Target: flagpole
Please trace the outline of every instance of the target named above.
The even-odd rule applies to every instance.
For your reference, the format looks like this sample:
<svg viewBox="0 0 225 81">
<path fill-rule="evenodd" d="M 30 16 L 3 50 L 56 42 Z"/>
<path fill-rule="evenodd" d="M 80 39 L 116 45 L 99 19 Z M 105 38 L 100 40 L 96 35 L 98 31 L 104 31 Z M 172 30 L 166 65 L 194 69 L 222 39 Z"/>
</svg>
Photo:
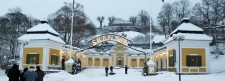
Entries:
<svg viewBox="0 0 225 81">
<path fill-rule="evenodd" d="M 71 31 L 70 44 L 70 60 L 72 56 L 72 46 L 73 48 L 72 43 L 73 31 L 73 25 L 74 17 L 73 19 L 74 13 L 74 6 L 75 0 L 73 0 L 72 9 L 72 14 L 71 27 Z"/>
<path fill-rule="evenodd" d="M 150 10 L 149 14 L 150 24 L 150 54 L 149 52 L 150 56 L 150 60 L 152 60 L 151 53 L 152 55 L 152 43 L 151 45 L 152 39 L 152 35 L 151 37 L 152 33 L 152 26 L 151 21 L 152 23 L 151 18 L 151 0 L 150 1 Z"/>
</svg>

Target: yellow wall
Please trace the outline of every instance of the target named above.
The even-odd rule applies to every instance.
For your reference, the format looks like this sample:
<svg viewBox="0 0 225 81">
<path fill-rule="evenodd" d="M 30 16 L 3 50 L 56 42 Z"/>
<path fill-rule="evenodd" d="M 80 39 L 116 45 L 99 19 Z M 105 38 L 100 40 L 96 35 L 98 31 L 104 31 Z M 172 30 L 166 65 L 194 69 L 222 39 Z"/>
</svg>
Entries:
<svg viewBox="0 0 225 81">
<path fill-rule="evenodd" d="M 66 54 L 66 58 L 69 59 L 70 57 L 70 53 L 67 52 Z"/>
<path fill-rule="evenodd" d="M 103 65 L 101 66 L 109 66 L 109 59 L 105 58 L 104 58 L 102 62 Z"/>
<path fill-rule="evenodd" d="M 201 56 L 202 60 L 202 66 L 206 66 L 206 55 L 205 57 L 206 53 L 205 55 L 205 49 L 203 48 L 182 48 L 182 65 L 185 66 L 186 66 L 186 56 L 189 54 L 199 54 Z"/>
<path fill-rule="evenodd" d="M 49 51 L 49 64 L 51 64 L 51 58 L 53 57 L 50 57 L 54 54 L 57 54 L 58 58 L 58 66 L 60 63 L 60 50 L 56 49 L 54 49 L 50 48 Z"/>
<path fill-rule="evenodd" d="M 170 49 L 172 50 L 168 50 L 168 60 L 167 58 L 168 63 L 168 67 L 171 67 L 169 65 L 170 61 L 169 58 L 172 54 L 173 57 L 173 50 L 175 49 Z M 174 66 L 176 66 L 176 62 L 175 61 Z"/>
<path fill-rule="evenodd" d="M 94 65 L 95 66 L 100 66 L 100 59 L 99 58 L 95 58 Z"/>
<path fill-rule="evenodd" d="M 131 59 L 131 67 L 137 67 L 137 59 Z"/>
<path fill-rule="evenodd" d="M 88 60 L 88 66 L 93 66 L 93 62 L 91 57 L 89 57 Z"/>
<path fill-rule="evenodd" d="M 27 54 L 31 53 L 35 53 L 39 54 L 39 64 L 42 64 L 43 52 L 43 48 L 24 48 L 24 53 L 23 60 L 24 58 L 23 63 L 24 64 L 26 64 L 26 60 Z"/>
</svg>

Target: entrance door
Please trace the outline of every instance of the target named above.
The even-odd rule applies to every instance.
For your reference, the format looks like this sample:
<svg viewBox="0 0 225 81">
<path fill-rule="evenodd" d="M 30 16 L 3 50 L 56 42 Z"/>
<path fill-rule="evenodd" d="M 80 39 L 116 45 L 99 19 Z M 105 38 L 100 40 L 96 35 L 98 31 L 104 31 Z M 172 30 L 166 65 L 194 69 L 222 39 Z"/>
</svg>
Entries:
<svg viewBox="0 0 225 81">
<path fill-rule="evenodd" d="M 118 59 L 118 66 L 122 66 L 122 58 L 120 56 Z"/>
</svg>

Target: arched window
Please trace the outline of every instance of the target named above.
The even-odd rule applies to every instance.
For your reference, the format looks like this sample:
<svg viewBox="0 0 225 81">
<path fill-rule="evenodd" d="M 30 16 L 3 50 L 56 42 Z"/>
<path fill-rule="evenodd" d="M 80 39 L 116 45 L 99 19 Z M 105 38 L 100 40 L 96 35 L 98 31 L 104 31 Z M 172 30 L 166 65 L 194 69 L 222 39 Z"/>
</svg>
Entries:
<svg viewBox="0 0 225 81">
<path fill-rule="evenodd" d="M 188 54 L 186 57 L 186 65 L 190 67 L 201 66 L 202 66 L 202 59 L 200 55 L 198 54 Z"/>
<path fill-rule="evenodd" d="M 27 55 L 26 60 L 26 64 L 39 64 L 39 54 L 35 53 L 30 53 L 28 54 Z"/>
</svg>

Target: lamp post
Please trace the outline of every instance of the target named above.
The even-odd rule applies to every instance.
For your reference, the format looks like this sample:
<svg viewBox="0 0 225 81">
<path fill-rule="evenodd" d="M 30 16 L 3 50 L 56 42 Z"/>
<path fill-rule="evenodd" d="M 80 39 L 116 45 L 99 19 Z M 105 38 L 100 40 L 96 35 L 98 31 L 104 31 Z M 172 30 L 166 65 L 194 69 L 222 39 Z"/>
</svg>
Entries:
<svg viewBox="0 0 225 81">
<path fill-rule="evenodd" d="M 186 37 L 179 33 L 174 35 L 173 36 L 173 40 L 178 41 L 178 45 L 179 53 L 179 66 L 178 64 L 179 68 L 178 66 L 179 71 L 178 75 L 179 73 L 179 81 L 181 81 L 180 67 L 181 66 L 180 61 L 180 55 L 181 57 L 180 50 L 180 41 L 183 41 L 185 38 Z"/>
</svg>

